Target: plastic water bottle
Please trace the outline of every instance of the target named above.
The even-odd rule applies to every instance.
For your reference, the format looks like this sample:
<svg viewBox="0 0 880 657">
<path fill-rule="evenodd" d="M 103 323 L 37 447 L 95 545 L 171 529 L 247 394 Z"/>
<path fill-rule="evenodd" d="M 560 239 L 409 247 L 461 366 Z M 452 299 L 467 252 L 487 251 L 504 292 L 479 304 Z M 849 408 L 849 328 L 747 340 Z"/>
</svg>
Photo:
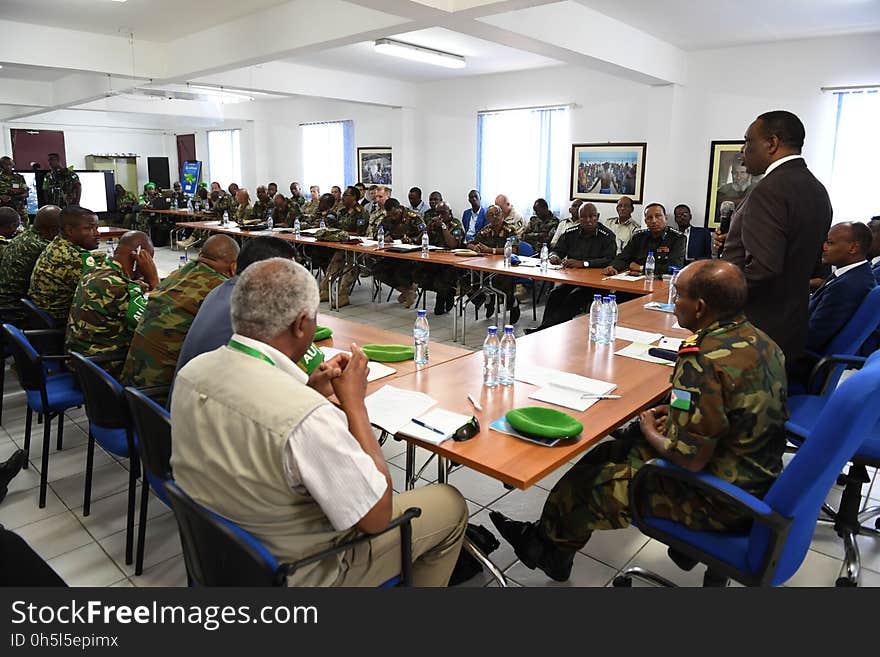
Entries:
<svg viewBox="0 0 880 657">
<path fill-rule="evenodd" d="M 181 255 L 180 257 L 179 255 L 179 264 L 178 269 L 183 269 L 187 262 L 186 256 L 185 255 Z"/>
<path fill-rule="evenodd" d="M 421 241 L 421 258 L 428 258 L 429 254 L 429 237 L 426 229 L 422 234 Z"/>
<path fill-rule="evenodd" d="M 540 252 L 540 270 L 543 272 L 547 272 L 549 265 L 549 251 L 547 243 L 543 243 Z"/>
<path fill-rule="evenodd" d="M 267 227 L 270 231 L 272 229 L 274 225 L 273 216 L 273 209 L 269 209 L 267 219 Z"/>
<path fill-rule="evenodd" d="M 385 232 L 383 226 L 380 225 L 377 232 L 378 249 L 384 249 L 385 245 Z"/>
<path fill-rule="evenodd" d="M 649 252 L 647 256 L 646 261 L 644 267 L 644 271 L 645 277 L 647 282 L 654 282 L 655 262 L 654 252 Z"/>
<path fill-rule="evenodd" d="M 487 336 L 484 342 L 483 347 L 484 366 L 483 367 L 483 386 L 494 387 L 498 385 L 500 358 L 499 352 L 500 348 L 499 341 L 497 337 L 497 326 L 489 326 L 487 332 Z"/>
<path fill-rule="evenodd" d="M 500 342 L 500 357 L 499 382 L 503 385 L 513 385 L 515 377 L 516 341 L 514 334 L 514 328 L 511 324 L 504 327 L 504 335 Z"/>
<path fill-rule="evenodd" d="M 510 267 L 511 259 L 512 254 L 513 250 L 512 238 L 508 238 L 505 244 L 504 251 L 504 262 L 503 260 L 504 267 Z"/>
<path fill-rule="evenodd" d="M 613 345 L 616 338 L 616 328 L 619 316 L 619 310 L 615 294 L 610 294 L 608 298 L 610 299 L 610 307 L 609 336 L 609 343 Z"/>
<path fill-rule="evenodd" d="M 113 241 L 112 237 L 108 240 L 106 253 L 108 258 L 113 258 L 114 256 L 115 250 Z"/>
<path fill-rule="evenodd" d="M 427 364 L 429 360 L 429 339 L 430 331 L 428 321 L 426 315 L 426 310 L 418 310 L 413 330 L 413 334 L 415 353 L 414 360 L 416 364 Z"/>
<path fill-rule="evenodd" d="M 599 321 L 597 325 L 597 344 L 608 345 L 610 342 L 611 305 L 610 297 L 604 297 L 600 306 Z"/>
<path fill-rule="evenodd" d="M 172 195 L 171 209 L 176 210 L 178 209 L 178 206 L 177 195 L 175 194 Z"/>
<path fill-rule="evenodd" d="M 589 339 L 592 343 L 597 341 L 598 329 L 600 318 L 602 302 L 602 296 L 599 294 L 594 294 L 594 299 L 590 307 L 589 313 L 590 317 L 589 332 Z"/>
<path fill-rule="evenodd" d="M 676 286 L 677 280 L 679 273 L 679 269 L 675 267 L 670 267 L 670 277 L 668 295 L 668 304 L 672 305 L 674 303 L 676 292 Z"/>
<path fill-rule="evenodd" d="M 293 229 L 294 231 L 294 237 L 299 238 L 301 234 L 301 223 L 299 218 L 297 217 L 294 221 Z"/>
<path fill-rule="evenodd" d="M 320 219 L 319 226 L 320 230 L 325 230 L 326 228 L 326 224 L 325 217 L 322 215 Z"/>
<path fill-rule="evenodd" d="M 224 226 L 228 225 L 229 219 L 229 214 L 228 210 L 224 210 L 222 217 L 222 220 L 221 225 Z"/>
</svg>

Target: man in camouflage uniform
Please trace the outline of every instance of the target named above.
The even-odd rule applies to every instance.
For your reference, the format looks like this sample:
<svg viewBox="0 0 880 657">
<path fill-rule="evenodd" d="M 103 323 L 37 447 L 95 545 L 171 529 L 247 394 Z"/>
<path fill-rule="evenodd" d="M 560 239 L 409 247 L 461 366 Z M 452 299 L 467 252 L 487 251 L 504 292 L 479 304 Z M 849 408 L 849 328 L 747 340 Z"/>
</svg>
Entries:
<svg viewBox="0 0 880 657">
<path fill-rule="evenodd" d="M 720 261 L 702 260 L 688 266 L 679 275 L 675 313 L 680 325 L 696 332 L 682 343 L 672 377 L 671 403 L 642 412 L 638 421 L 616 439 L 594 448 L 560 479 L 547 498 L 540 520 L 535 523 L 516 522 L 494 511 L 489 518 L 512 545 L 521 561 L 529 568 L 538 567 L 558 582 L 568 579 L 576 551 L 582 548 L 595 530 L 626 528 L 632 519 L 628 499 L 630 482 L 646 460 L 661 457 L 691 472 L 708 472 L 760 498 L 765 494 L 782 469 L 782 455 L 785 447 L 786 379 L 782 350 L 764 333 L 750 324 L 742 313 L 748 293 L 744 276 L 735 266 Z M 719 498 L 671 479 L 657 478 L 646 483 L 639 510 L 645 514 L 678 522 L 696 530 L 744 531 L 750 523 Z"/>
<path fill-rule="evenodd" d="M 433 289 L 436 294 L 434 313 L 441 316 L 453 308 L 455 298 L 455 291 L 457 287 L 459 278 L 459 270 L 453 267 L 420 263 L 415 265 L 414 278 L 416 284 L 424 289 Z M 460 248 L 464 239 L 465 232 L 461 221 L 453 216 L 449 207 L 446 203 L 441 201 L 435 208 L 437 213 L 426 226 L 430 245 L 446 249 Z"/>
<path fill-rule="evenodd" d="M 387 187 L 379 185 L 372 192 L 375 204 L 375 208 L 370 214 L 368 232 L 367 234 L 373 239 L 377 238 L 378 227 L 386 213 L 384 206 L 390 196 Z"/>
<path fill-rule="evenodd" d="M 236 260 L 239 250 L 238 244 L 231 238 L 225 235 L 212 235 L 205 243 L 198 257 L 164 279 L 150 296 L 146 309 L 133 335 L 123 370 L 121 381 L 124 385 L 139 387 L 170 386 L 184 339 L 202 303 L 209 292 L 236 273 Z"/>
<path fill-rule="evenodd" d="M 0 207 L 0 259 L 12 239 L 18 232 L 21 226 L 21 219 L 19 214 L 13 209 L 9 207 Z"/>
<path fill-rule="evenodd" d="M 49 171 L 44 178 L 43 183 L 44 199 L 47 204 L 57 205 L 63 208 L 69 205 L 79 205 L 81 193 L 81 184 L 77 174 L 70 169 L 62 166 L 60 162 L 60 157 L 58 153 L 49 153 L 48 157 Z"/>
<path fill-rule="evenodd" d="M 257 201 L 252 205 L 251 212 L 250 221 L 254 223 L 267 223 L 269 212 L 273 205 L 272 199 L 269 196 L 265 186 L 261 185 L 256 188 Z"/>
<path fill-rule="evenodd" d="M 522 239 L 533 247 L 535 255 L 538 255 L 543 244 L 547 243 L 549 249 L 549 244 L 555 233 L 559 225 L 559 220 L 549 209 L 547 201 L 543 198 L 539 198 L 534 202 L 533 207 L 534 214 L 531 218 Z"/>
<path fill-rule="evenodd" d="M 338 302 L 339 308 L 350 304 L 349 293 L 357 278 L 357 269 L 353 266 L 345 267 L 345 253 L 335 249 L 325 275 L 322 279 L 319 288 L 321 301 L 329 301 L 329 282 L 342 274 L 341 280 L 339 284 Z M 350 235 L 364 235 L 368 229 L 369 219 L 366 209 L 357 202 L 358 193 L 355 187 L 347 187 L 342 196 L 342 209 L 336 214 L 335 222 L 338 229 Z"/>
<path fill-rule="evenodd" d="M 429 194 L 428 205 L 429 206 L 422 215 L 425 222 L 427 224 L 434 220 L 438 213 L 438 206 L 444 202 L 442 195 L 439 191 L 434 191 Z"/>
<path fill-rule="evenodd" d="M 276 193 L 273 199 L 273 226 L 277 228 L 282 227 L 292 227 L 296 219 L 299 215 L 299 207 L 296 205 L 291 205 L 288 199 L 282 193 Z"/>
<path fill-rule="evenodd" d="M 303 195 L 301 186 L 299 182 L 293 181 L 289 187 L 291 195 L 289 201 L 291 204 L 295 204 L 300 208 L 305 204 L 306 200 Z"/>
<path fill-rule="evenodd" d="M 0 322 L 12 324 L 20 328 L 27 328 L 27 314 L 20 302 L 21 298 L 27 297 L 32 272 L 39 256 L 59 232 L 61 208 L 50 205 L 41 207 L 36 215 L 33 225 L 12 240 L 0 261 Z"/>
<path fill-rule="evenodd" d="M 332 210 L 336 215 L 343 206 L 342 201 L 342 191 L 339 186 L 333 185 L 331 188 L 331 194 L 334 200 L 334 203 L 332 207 Z"/>
<path fill-rule="evenodd" d="M 117 212 L 121 217 L 121 225 L 129 229 L 133 226 L 136 219 L 135 207 L 138 203 L 138 199 L 135 193 L 127 191 L 121 184 L 116 184 L 115 187 Z"/>
<path fill-rule="evenodd" d="M 29 189 L 23 176 L 14 172 L 14 162 L 8 156 L 0 157 L 0 207 L 10 207 L 20 215 L 21 225 L 27 226 L 29 219 L 27 211 L 27 201 L 29 193 Z"/>
<path fill-rule="evenodd" d="M 32 301 L 61 326 L 65 323 L 68 317 L 74 292 L 83 274 L 96 266 L 97 262 L 102 256 L 91 252 L 98 247 L 98 217 L 93 211 L 72 204 L 62 210 L 60 216 L 61 231 L 38 257 L 31 276 L 28 295 Z"/>
<path fill-rule="evenodd" d="M 686 246 L 686 238 L 682 233 L 666 224 L 666 215 L 664 205 L 657 203 L 650 203 L 644 210 L 646 228 L 634 232 L 630 240 L 604 273 L 608 275 L 614 275 L 627 270 L 634 273 L 643 273 L 648 253 L 653 251 L 655 260 L 655 275 L 659 277 L 668 273 L 670 267 L 683 268 Z"/>
<path fill-rule="evenodd" d="M 381 226 L 384 231 L 386 246 L 390 246 L 393 240 L 399 240 L 404 244 L 416 244 L 420 243 L 422 233 L 425 229 L 425 225 L 420 215 L 414 211 L 404 209 L 397 199 L 389 198 L 384 203 L 384 215 L 379 220 L 376 230 Z M 385 257 L 379 260 L 374 268 L 374 275 L 378 280 L 391 286 L 401 292 L 396 300 L 406 308 L 410 308 L 417 300 L 418 287 L 413 281 L 414 264 L 408 261 Z"/>
<path fill-rule="evenodd" d="M 303 215 L 308 217 L 315 213 L 317 209 L 320 197 L 320 188 L 316 185 L 312 185 L 310 188 L 310 197 L 301 204 L 301 210 Z"/>
<path fill-rule="evenodd" d="M 230 217 L 232 219 L 239 225 L 245 225 L 252 220 L 252 205 L 251 207 L 249 192 L 243 188 L 239 188 L 236 193 L 236 206 L 235 215 Z"/>
<path fill-rule="evenodd" d="M 507 240 L 513 237 L 513 252 L 517 254 L 519 246 L 519 240 L 514 229 L 506 224 L 500 206 L 492 205 L 486 210 L 487 225 L 476 234 L 472 242 L 467 245 L 470 249 L 486 255 L 503 255 Z M 513 298 L 514 280 L 513 276 L 498 275 L 493 278 L 492 283 L 495 288 L 505 293 L 506 297 L 505 303 L 510 310 L 510 320 L 514 325 L 520 316 L 520 310 L 518 302 Z M 469 294 L 473 295 L 471 301 L 479 308 L 485 301 L 486 305 L 486 318 L 493 316 L 495 309 L 495 300 L 492 294 L 487 301 L 484 291 L 471 290 Z"/>
<path fill-rule="evenodd" d="M 156 183 L 149 182 L 144 185 L 143 192 L 138 198 L 137 204 L 139 208 L 135 220 L 134 225 L 137 230 L 144 232 L 149 233 L 151 225 L 156 221 L 159 216 L 148 211 L 152 208 L 153 201 L 158 197 Z"/>
<path fill-rule="evenodd" d="M 121 238 L 113 257 L 105 260 L 83 276 L 74 294 L 66 332 L 65 347 L 67 352 L 76 351 L 89 357 L 100 356 L 99 366 L 119 380 L 134 330 L 147 305 L 144 288 L 153 289 L 160 284 L 153 257 L 154 250 L 148 234 L 131 230 Z"/>
</svg>

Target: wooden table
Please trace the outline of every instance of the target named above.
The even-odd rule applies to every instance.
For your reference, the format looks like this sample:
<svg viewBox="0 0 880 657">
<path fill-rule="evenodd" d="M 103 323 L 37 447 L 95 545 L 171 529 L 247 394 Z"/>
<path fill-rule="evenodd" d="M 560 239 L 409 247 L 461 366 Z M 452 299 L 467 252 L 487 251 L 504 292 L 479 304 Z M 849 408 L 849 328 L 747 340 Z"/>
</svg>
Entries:
<svg viewBox="0 0 880 657">
<path fill-rule="evenodd" d="M 129 229 L 117 226 L 99 226 L 98 231 L 99 239 L 115 239 L 124 235 Z"/>
</svg>

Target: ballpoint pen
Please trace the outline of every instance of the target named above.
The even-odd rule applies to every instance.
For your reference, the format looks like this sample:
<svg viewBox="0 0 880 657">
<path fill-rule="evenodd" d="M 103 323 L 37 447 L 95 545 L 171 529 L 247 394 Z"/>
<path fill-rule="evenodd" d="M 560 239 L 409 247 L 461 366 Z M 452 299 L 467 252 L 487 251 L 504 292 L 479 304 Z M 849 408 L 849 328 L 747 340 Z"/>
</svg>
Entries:
<svg viewBox="0 0 880 657">
<path fill-rule="evenodd" d="M 418 419 L 412 417 L 411 421 L 417 425 L 425 428 L 441 435 L 446 435 L 445 432 L 437 428 L 433 427 Z"/>
<path fill-rule="evenodd" d="M 480 412 L 483 410 L 482 407 L 471 394 L 468 394 L 467 397 L 468 399 L 477 411 Z"/>
<path fill-rule="evenodd" d="M 137 266 L 137 259 L 141 253 L 142 247 L 141 245 L 138 245 L 135 255 L 135 259 L 132 266 L 132 273 L 136 272 Z"/>
</svg>

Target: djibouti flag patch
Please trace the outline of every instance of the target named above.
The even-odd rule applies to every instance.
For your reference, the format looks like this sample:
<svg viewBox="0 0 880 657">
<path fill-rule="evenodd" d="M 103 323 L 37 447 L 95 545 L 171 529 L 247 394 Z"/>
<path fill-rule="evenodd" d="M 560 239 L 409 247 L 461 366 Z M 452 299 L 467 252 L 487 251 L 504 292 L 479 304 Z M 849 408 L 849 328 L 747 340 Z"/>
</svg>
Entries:
<svg viewBox="0 0 880 657">
<path fill-rule="evenodd" d="M 693 405 L 696 400 L 694 398 L 696 393 L 692 393 L 688 391 L 672 388 L 670 406 L 673 408 L 684 411 L 690 411 Z"/>
</svg>

